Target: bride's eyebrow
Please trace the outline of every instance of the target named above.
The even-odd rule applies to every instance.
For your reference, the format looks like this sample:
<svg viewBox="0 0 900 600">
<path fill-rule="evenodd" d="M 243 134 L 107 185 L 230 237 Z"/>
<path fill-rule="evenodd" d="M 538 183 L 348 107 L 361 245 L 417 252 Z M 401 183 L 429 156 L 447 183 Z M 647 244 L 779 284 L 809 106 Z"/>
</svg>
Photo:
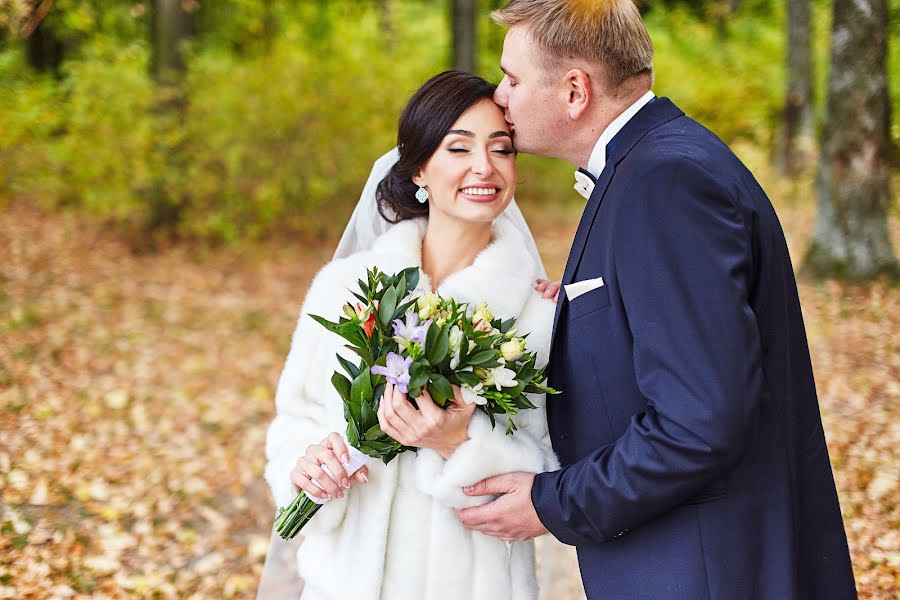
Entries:
<svg viewBox="0 0 900 600">
<path fill-rule="evenodd" d="M 473 132 L 465 130 L 449 130 L 446 135 L 459 135 L 467 137 L 473 138 L 476 136 Z M 487 136 L 491 139 L 502 137 L 509 137 L 511 140 L 511 135 L 505 131 L 496 131 Z"/>
<path fill-rule="evenodd" d="M 446 135 L 454 135 L 452 134 L 468 137 L 474 138 L 476 136 L 473 132 L 465 130 L 449 130 Z"/>
</svg>

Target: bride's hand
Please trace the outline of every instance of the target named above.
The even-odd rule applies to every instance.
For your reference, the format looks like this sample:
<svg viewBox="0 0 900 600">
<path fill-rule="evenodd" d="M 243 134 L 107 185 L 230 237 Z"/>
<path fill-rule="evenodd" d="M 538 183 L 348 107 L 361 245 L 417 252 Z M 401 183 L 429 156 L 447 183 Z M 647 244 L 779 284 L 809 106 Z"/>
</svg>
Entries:
<svg viewBox="0 0 900 600">
<path fill-rule="evenodd" d="M 542 297 L 545 299 L 553 299 L 554 302 L 558 302 L 559 291 L 561 286 L 561 280 L 552 281 L 538 278 L 535 283 L 535 290 L 542 293 Z"/>
<path fill-rule="evenodd" d="M 332 432 L 321 443 L 310 445 L 307 449 L 306 454 L 298 460 L 290 476 L 293 483 L 308 494 L 322 500 L 344 497 L 343 489 L 348 489 L 352 483 L 366 483 L 368 479 L 368 469 L 363 465 L 352 477 L 348 477 L 344 466 L 349 463 L 349 452 L 340 433 Z M 332 479 L 321 466 L 325 465 L 334 477 Z M 314 481 L 320 485 L 315 485 Z"/>
<path fill-rule="evenodd" d="M 379 406 L 378 417 L 381 430 L 406 446 L 433 449 L 447 459 L 457 447 L 468 439 L 468 426 L 475 408 L 475 404 L 468 405 L 463 401 L 459 388 L 453 385 L 455 400 L 444 409 L 436 405 L 426 389 L 416 400 L 418 410 L 408 401 L 407 395 L 397 390 L 395 386 L 388 384 Z"/>
</svg>

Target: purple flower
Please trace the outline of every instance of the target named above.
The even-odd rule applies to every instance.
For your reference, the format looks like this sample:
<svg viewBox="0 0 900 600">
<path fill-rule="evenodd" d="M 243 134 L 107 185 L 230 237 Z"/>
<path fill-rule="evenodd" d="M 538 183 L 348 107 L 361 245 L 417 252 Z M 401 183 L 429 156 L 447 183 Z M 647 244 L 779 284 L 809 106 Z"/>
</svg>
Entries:
<svg viewBox="0 0 900 600">
<path fill-rule="evenodd" d="M 427 332 L 432 321 L 430 320 L 425 321 L 422 325 L 418 325 L 419 317 L 416 312 L 409 312 L 406 316 L 406 321 L 405 325 L 400 319 L 393 320 L 394 338 L 398 343 L 402 340 L 412 343 L 418 343 L 424 348 Z"/>
<path fill-rule="evenodd" d="M 389 383 L 396 386 L 401 393 L 407 393 L 410 380 L 409 368 L 413 362 L 412 356 L 405 359 L 396 353 L 390 352 L 386 358 L 386 366 L 384 367 L 378 365 L 371 367 L 371 373 L 378 375 L 384 375 Z"/>
</svg>

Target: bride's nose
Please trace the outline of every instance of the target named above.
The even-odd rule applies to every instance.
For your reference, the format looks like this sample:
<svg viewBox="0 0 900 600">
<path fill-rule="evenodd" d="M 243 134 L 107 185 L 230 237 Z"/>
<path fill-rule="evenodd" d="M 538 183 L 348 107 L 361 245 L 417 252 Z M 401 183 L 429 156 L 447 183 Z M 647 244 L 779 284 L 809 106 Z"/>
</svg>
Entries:
<svg viewBox="0 0 900 600">
<path fill-rule="evenodd" d="M 488 177 L 493 174 L 494 171 L 489 152 L 483 151 L 475 153 L 474 160 L 472 167 L 472 172 L 481 177 Z"/>
</svg>

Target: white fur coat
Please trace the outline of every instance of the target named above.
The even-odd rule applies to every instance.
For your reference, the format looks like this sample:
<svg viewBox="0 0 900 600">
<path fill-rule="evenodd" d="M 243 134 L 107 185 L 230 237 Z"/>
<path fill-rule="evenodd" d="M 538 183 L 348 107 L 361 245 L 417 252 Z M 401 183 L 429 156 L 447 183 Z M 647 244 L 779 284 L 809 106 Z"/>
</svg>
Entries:
<svg viewBox="0 0 900 600">
<path fill-rule="evenodd" d="M 533 542 L 506 543 L 463 528 L 451 508 L 482 503 L 490 499 L 465 497 L 460 488 L 490 476 L 517 470 L 539 472 L 559 468 L 548 438 L 543 395 L 531 397 L 539 409 L 522 411 L 516 419 L 519 430 L 512 436 L 505 435 L 505 421 L 500 419 L 493 430 L 483 412 L 476 410 L 469 428 L 469 439 L 447 460 L 429 449 L 402 454 L 389 464 L 370 463 L 368 484 L 353 486 L 342 500 L 330 500 L 304 529 L 304 539 L 297 556 L 298 570 L 305 583 L 303 600 L 504 600 L 529 600 L 537 598 Z M 357 279 L 364 276 L 365 268 L 376 266 L 387 274 L 421 264 L 421 244 L 427 222 L 423 219 L 401 222 L 379 238 L 371 250 L 330 262 L 315 277 L 304 303 L 276 395 L 277 415 L 267 434 L 265 475 L 278 506 L 289 504 L 297 492 L 288 475 L 309 444 L 321 441 L 330 431 L 345 432 L 342 401 L 330 383 L 331 373 L 338 368 L 336 352 L 357 362 L 358 358 L 342 346 L 342 339 L 311 320 L 310 313 L 336 321 Z M 496 317 L 517 317 L 519 333 L 529 333 L 527 347 L 538 354 L 540 367 L 547 363 L 554 305 L 532 289 L 537 272 L 519 232 L 509 225 L 495 224 L 492 243 L 466 268 L 448 277 L 437 290 L 441 295 L 476 304 L 485 300 Z M 420 281 L 428 289 L 431 284 L 424 272 Z"/>
</svg>

